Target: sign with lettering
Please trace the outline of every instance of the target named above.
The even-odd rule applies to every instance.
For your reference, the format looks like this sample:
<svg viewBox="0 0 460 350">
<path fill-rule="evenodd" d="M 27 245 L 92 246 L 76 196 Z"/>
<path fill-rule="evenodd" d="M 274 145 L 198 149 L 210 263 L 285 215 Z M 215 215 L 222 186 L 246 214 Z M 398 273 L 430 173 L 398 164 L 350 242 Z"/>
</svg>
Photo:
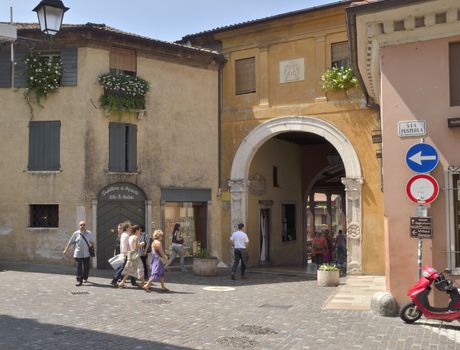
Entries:
<svg viewBox="0 0 460 350">
<path fill-rule="evenodd" d="M 422 120 L 412 120 L 408 121 L 402 121 L 398 122 L 398 136 L 401 137 L 410 137 L 425 136 L 426 134 L 426 121 Z"/>
<path fill-rule="evenodd" d="M 131 184 L 127 183 L 119 183 L 111 185 L 106 187 L 99 193 L 98 200 L 105 201 L 143 201 L 145 198 L 144 194 L 135 186 Z"/>
<path fill-rule="evenodd" d="M 304 58 L 298 58 L 300 59 L 295 59 L 283 61 L 280 61 L 279 65 L 280 83 L 286 83 L 305 80 L 304 65 Z"/>
<path fill-rule="evenodd" d="M 411 217 L 410 220 L 410 236 L 414 238 L 425 239 L 432 239 L 432 218 L 430 217 Z"/>
</svg>

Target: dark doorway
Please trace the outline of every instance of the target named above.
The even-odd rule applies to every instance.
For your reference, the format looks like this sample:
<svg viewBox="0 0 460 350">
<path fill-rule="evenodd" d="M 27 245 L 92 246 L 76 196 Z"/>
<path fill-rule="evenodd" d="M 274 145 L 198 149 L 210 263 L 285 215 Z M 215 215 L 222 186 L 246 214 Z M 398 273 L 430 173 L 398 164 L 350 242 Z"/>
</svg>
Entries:
<svg viewBox="0 0 460 350">
<path fill-rule="evenodd" d="M 145 225 L 145 203 L 146 197 L 143 191 L 133 184 L 125 183 L 117 183 L 108 186 L 101 190 L 98 196 L 97 213 L 97 268 L 102 269 L 112 269 L 107 260 L 114 255 L 115 241 L 117 237 L 117 227 L 119 223 L 129 220 L 131 223 Z"/>
</svg>

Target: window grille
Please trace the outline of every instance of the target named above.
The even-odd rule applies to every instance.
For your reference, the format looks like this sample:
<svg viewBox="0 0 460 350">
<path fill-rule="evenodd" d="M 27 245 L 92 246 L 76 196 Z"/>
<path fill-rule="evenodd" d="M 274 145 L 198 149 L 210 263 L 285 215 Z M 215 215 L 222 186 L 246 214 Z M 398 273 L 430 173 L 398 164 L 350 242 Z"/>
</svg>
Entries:
<svg viewBox="0 0 460 350">
<path fill-rule="evenodd" d="M 43 205 L 34 204 L 30 206 L 30 227 L 59 227 L 59 205 Z"/>
</svg>

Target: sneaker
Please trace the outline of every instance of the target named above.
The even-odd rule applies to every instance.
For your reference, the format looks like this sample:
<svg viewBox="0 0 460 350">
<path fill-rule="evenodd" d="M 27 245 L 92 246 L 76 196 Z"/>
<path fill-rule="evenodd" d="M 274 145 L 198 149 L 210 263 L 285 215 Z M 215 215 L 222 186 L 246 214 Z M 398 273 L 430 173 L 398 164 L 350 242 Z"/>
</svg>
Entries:
<svg viewBox="0 0 460 350">
<path fill-rule="evenodd" d="M 231 275 L 231 279 L 234 280 L 236 280 L 235 275 L 233 272 Z"/>
<path fill-rule="evenodd" d="M 116 281 L 111 281 L 111 283 L 110 283 L 112 287 L 118 287 L 118 285 Z"/>
<path fill-rule="evenodd" d="M 82 282 L 78 282 L 75 286 L 80 287 L 78 286 L 82 286 Z"/>
</svg>

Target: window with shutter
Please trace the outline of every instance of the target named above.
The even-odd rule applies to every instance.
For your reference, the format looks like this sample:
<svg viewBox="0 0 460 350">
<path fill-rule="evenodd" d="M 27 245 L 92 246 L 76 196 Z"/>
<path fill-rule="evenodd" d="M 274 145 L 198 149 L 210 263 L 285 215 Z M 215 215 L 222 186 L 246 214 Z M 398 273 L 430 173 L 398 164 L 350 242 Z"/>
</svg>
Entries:
<svg viewBox="0 0 460 350">
<path fill-rule="evenodd" d="M 28 170 L 33 171 L 51 171 L 60 169 L 60 128 L 61 124 L 60 121 L 29 121 L 29 147 Z"/>
<path fill-rule="evenodd" d="M 235 91 L 236 95 L 251 93 L 256 92 L 256 87 L 255 64 L 255 56 L 250 58 L 241 59 L 235 61 Z"/>
<path fill-rule="evenodd" d="M 132 124 L 111 122 L 109 125 L 109 171 L 116 172 L 137 172 L 137 126 Z"/>
<path fill-rule="evenodd" d="M 460 42 L 455 43 L 449 43 L 449 72 L 450 94 L 450 106 L 460 106 L 460 64 L 459 66 L 460 58 Z"/>
<path fill-rule="evenodd" d="M 331 67 L 335 66 L 340 67 L 350 67 L 350 55 L 348 43 L 347 41 L 343 42 L 335 43 L 331 44 Z"/>
<path fill-rule="evenodd" d="M 110 72 L 118 74 L 136 75 L 137 67 L 137 62 L 136 51 L 132 49 L 129 49 L 117 47 L 112 47 L 110 53 Z"/>
</svg>

